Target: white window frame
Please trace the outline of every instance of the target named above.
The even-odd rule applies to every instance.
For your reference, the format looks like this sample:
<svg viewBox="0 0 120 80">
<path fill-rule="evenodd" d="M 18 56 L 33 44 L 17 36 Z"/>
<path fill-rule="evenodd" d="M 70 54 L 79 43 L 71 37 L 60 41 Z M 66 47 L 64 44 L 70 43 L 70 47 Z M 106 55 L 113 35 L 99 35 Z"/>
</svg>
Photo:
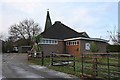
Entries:
<svg viewBox="0 0 120 80">
<path fill-rule="evenodd" d="M 67 46 L 74 45 L 78 45 L 78 41 L 67 41 L 66 44 Z"/>
<path fill-rule="evenodd" d="M 58 40 L 54 39 L 43 39 L 38 43 L 41 44 L 58 44 Z"/>
</svg>

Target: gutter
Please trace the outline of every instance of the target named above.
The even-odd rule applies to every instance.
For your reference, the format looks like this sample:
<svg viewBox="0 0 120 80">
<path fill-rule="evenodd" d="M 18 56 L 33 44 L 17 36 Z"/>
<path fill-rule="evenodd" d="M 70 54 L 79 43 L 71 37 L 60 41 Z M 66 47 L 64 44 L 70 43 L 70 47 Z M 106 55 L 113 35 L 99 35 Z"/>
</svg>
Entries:
<svg viewBox="0 0 120 80">
<path fill-rule="evenodd" d="M 97 38 L 88 38 L 80 37 L 76 37 L 78 38 L 74 38 L 64 39 L 64 41 L 65 41 L 78 40 L 86 40 L 95 41 L 108 42 L 110 42 L 108 40 Z"/>
</svg>

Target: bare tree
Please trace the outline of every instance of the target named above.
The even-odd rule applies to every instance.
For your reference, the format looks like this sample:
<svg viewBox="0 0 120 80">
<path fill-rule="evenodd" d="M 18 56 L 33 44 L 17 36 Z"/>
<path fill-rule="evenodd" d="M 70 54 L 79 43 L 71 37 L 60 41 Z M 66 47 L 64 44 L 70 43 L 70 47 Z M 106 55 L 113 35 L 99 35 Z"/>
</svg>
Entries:
<svg viewBox="0 0 120 80">
<path fill-rule="evenodd" d="M 24 21 L 17 23 L 19 24 L 15 24 L 11 26 L 10 27 L 9 31 L 11 35 L 14 39 L 15 40 L 21 39 L 21 38 L 25 40 L 28 40 L 29 45 L 30 45 L 32 38 L 32 37 L 37 35 L 41 32 L 41 28 L 40 28 L 38 23 L 36 23 L 32 20 L 28 20 L 27 19 L 23 20 Z"/>
<path fill-rule="evenodd" d="M 120 32 L 118 32 L 118 42 L 120 45 Z"/>
<path fill-rule="evenodd" d="M 113 33 L 112 31 L 107 31 L 109 34 L 110 38 L 114 44 L 115 45 L 120 45 L 120 40 L 119 42 L 120 37 L 120 33 L 116 31 L 115 27 L 116 29 L 116 25 L 114 28 L 114 29 Z"/>
<path fill-rule="evenodd" d="M 3 36 L 4 35 L 0 35 L 0 40 Z"/>
<path fill-rule="evenodd" d="M 2 40 L 4 36 L 3 37 L 3 33 L 0 33 L 0 40 Z"/>
</svg>

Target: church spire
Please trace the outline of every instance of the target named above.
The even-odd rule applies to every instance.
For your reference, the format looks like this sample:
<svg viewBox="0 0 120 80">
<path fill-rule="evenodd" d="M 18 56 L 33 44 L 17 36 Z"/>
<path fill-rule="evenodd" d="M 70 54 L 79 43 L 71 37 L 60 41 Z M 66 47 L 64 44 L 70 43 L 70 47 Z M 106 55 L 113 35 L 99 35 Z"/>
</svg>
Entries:
<svg viewBox="0 0 120 80">
<path fill-rule="evenodd" d="M 49 9 L 47 11 L 46 21 L 45 26 L 45 30 L 47 30 L 51 25 L 52 27 L 52 23 L 50 18 Z"/>
</svg>

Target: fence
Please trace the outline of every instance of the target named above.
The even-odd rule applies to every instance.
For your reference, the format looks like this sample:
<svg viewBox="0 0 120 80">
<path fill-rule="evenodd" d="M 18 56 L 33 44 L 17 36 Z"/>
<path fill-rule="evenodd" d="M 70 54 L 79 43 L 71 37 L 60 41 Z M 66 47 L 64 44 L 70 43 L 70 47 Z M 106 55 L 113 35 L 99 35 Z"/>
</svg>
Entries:
<svg viewBox="0 0 120 80">
<path fill-rule="evenodd" d="M 54 66 L 66 66 L 73 67 L 74 72 L 75 70 L 75 56 L 68 54 L 61 54 L 55 53 L 51 53 L 51 65 Z"/>
<path fill-rule="evenodd" d="M 29 61 L 32 57 L 34 61 L 37 57 L 38 59 L 39 60 L 35 62 L 37 62 L 42 63 L 39 65 L 43 65 L 45 66 L 52 65 L 48 67 L 55 66 L 57 68 L 59 68 L 60 65 L 62 68 L 69 69 L 65 71 L 70 71 L 70 72 L 75 74 L 77 75 L 81 75 L 81 77 L 86 78 L 101 78 L 107 80 L 112 80 L 113 78 L 117 78 L 119 79 L 114 79 L 115 80 L 119 80 L 120 76 L 119 78 L 120 73 L 120 64 L 119 66 L 120 60 L 119 61 L 120 54 L 118 53 L 87 53 L 81 54 L 81 56 L 80 57 L 76 57 L 72 55 L 68 54 L 59 54 L 53 53 L 49 54 L 52 56 L 48 57 L 44 57 L 44 53 L 42 52 L 38 52 L 36 57 L 34 57 L 34 54 L 30 52 L 28 54 L 31 54 L 30 58 L 29 55 L 28 55 L 28 59 Z M 65 66 L 67 67 L 64 67 Z"/>
<path fill-rule="evenodd" d="M 41 65 L 44 65 L 44 53 L 42 52 L 37 52 L 36 55 L 32 52 L 30 51 L 28 51 L 28 60 L 35 59 L 36 59 L 36 58 L 41 60 Z"/>
<path fill-rule="evenodd" d="M 81 55 L 81 59 L 82 67 L 81 66 L 82 73 L 82 77 L 90 77 L 94 78 L 101 77 L 109 80 L 114 78 L 118 78 L 120 75 L 120 70 L 119 66 L 120 68 L 119 61 L 119 54 L 117 53 L 85 53 Z"/>
</svg>

